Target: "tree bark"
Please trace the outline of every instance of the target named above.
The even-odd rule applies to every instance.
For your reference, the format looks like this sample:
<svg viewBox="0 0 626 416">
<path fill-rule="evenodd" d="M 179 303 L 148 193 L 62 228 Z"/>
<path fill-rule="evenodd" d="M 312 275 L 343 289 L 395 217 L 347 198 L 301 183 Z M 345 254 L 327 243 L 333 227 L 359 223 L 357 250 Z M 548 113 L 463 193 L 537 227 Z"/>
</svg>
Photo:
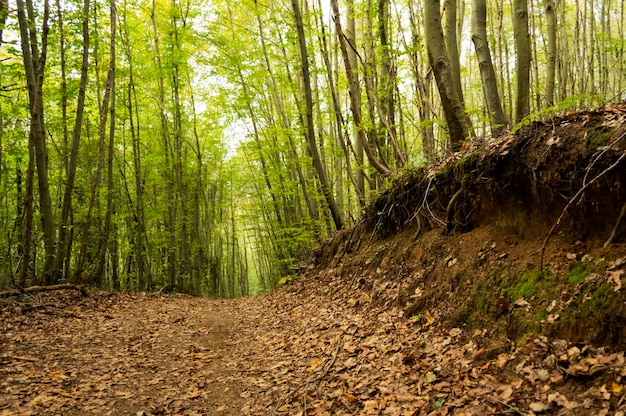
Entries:
<svg viewBox="0 0 626 416">
<path fill-rule="evenodd" d="M 460 150 L 462 142 L 469 136 L 469 128 L 468 119 L 456 90 L 442 32 L 439 0 L 425 0 L 424 3 L 426 42 L 429 58 L 440 95 L 443 109 L 447 124 L 449 133 L 450 147 L 452 151 Z"/>
<path fill-rule="evenodd" d="M 43 225 L 45 254 L 44 279 L 48 285 L 52 282 L 55 264 L 56 232 L 48 176 L 47 155 L 45 130 L 43 98 L 42 94 L 47 53 L 47 49 L 49 9 L 49 1 L 45 0 L 42 28 L 41 43 L 41 54 L 39 51 L 32 0 L 27 0 L 26 7 L 23 0 L 16 1 L 24 66 L 29 94 L 31 118 L 30 135 L 34 144 L 39 194 L 39 203 Z M 26 15 L 28 11 L 28 20 Z"/>
<path fill-rule="evenodd" d="M 487 37 L 486 16 L 486 0 L 474 0 L 472 10 L 472 40 L 475 48 L 482 80 L 483 92 L 490 119 L 491 129 L 492 135 L 497 136 L 501 134 L 505 129 L 507 124 L 505 115 L 502 106 L 497 84 L 497 79 L 492 60 Z"/>
<path fill-rule="evenodd" d="M 361 171 L 360 177 L 353 172 L 348 144 L 350 141 L 347 131 L 345 134 L 346 138 L 344 138 L 345 123 L 340 105 L 336 82 L 333 78 L 333 73 L 335 73 L 331 64 L 328 48 L 328 42 L 323 23 L 318 22 L 320 37 L 319 41 L 322 46 L 322 57 L 325 65 L 328 83 L 331 95 L 335 119 L 337 140 L 344 154 L 346 170 L 348 177 L 352 182 L 361 208 L 365 208 L 365 197 L 363 176 Z M 321 10 L 321 0 L 318 0 L 318 9 Z M 351 146 L 355 154 L 356 150 Z"/>
<path fill-rule="evenodd" d="M 331 4 L 333 12 L 333 18 L 340 43 L 344 64 L 349 86 L 350 106 L 353 117 L 354 123 L 357 133 L 358 140 L 367 156 L 368 160 L 377 171 L 384 176 L 390 175 L 391 170 L 375 156 L 369 144 L 365 133 L 361 115 L 360 103 L 358 100 L 358 83 L 355 78 L 352 65 L 349 56 L 347 41 L 342 29 L 338 7 L 337 0 L 331 0 Z"/>
<path fill-rule="evenodd" d="M 97 286 L 101 285 L 103 278 L 106 260 L 106 255 L 110 248 L 110 238 L 112 231 L 113 199 L 114 192 L 113 175 L 114 144 L 115 140 L 115 107 L 116 85 L 115 57 L 116 23 L 117 19 L 116 12 L 115 0 L 110 0 L 110 37 L 110 57 L 107 83 L 110 90 L 110 106 L 109 135 L 107 157 L 107 184 L 106 205 L 105 222 L 100 241 L 96 267 L 93 276 L 93 281 Z M 108 111 L 105 106 L 102 111 Z"/>
<path fill-rule="evenodd" d="M 530 112 L 530 75 L 531 51 L 528 18 L 528 0 L 514 0 L 514 32 L 516 55 L 516 74 L 517 86 L 515 112 L 515 122 L 519 124 Z"/>
<path fill-rule="evenodd" d="M 557 47 L 557 23 L 555 5 L 554 0 L 546 0 L 545 5 L 547 24 L 547 45 L 546 56 L 547 60 L 546 65 L 546 72 L 545 93 L 544 98 L 548 106 L 552 106 L 554 104 L 555 82 Z"/>
</svg>

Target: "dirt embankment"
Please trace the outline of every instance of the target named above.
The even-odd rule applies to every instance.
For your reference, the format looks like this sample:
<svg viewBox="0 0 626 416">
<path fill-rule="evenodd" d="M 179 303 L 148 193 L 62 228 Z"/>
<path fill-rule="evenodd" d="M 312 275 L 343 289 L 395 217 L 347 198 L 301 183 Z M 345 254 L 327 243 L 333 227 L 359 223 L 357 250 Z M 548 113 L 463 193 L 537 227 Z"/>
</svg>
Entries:
<svg viewBox="0 0 626 416">
<path fill-rule="evenodd" d="M 489 326 L 502 344 L 518 341 L 537 333 L 620 348 L 626 347 L 626 301 L 621 285 L 626 252 L 626 221 L 621 220 L 626 202 L 626 105 L 615 105 L 601 110 L 581 112 L 530 125 L 513 134 L 474 143 L 436 165 L 404 173 L 377 199 L 354 229 L 341 231 L 314 251 L 305 274 L 316 275 L 325 269 L 327 278 L 339 276 L 349 282 L 348 288 L 374 294 L 378 302 L 402 307 L 410 317 L 436 313 L 441 325 L 478 327 Z"/>
</svg>

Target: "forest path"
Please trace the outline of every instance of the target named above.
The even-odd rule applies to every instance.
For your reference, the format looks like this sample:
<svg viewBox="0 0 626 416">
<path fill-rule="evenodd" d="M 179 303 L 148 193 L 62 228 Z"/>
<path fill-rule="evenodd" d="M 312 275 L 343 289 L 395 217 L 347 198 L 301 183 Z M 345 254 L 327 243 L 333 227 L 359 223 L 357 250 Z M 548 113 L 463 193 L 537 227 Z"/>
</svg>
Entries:
<svg viewBox="0 0 626 416">
<path fill-rule="evenodd" d="M 233 325 L 232 308 L 225 302 L 181 296 L 95 294 L 86 299 L 78 299 L 79 294 L 57 294 L 32 299 L 28 306 L 13 305 L 12 313 L 3 313 L 0 340 L 0 415 L 148 415 L 152 414 L 201 415 L 239 415 L 244 399 L 240 397 L 241 385 L 232 377 L 236 369 L 231 364 Z"/>
<path fill-rule="evenodd" d="M 409 319 L 398 309 L 381 306 L 379 301 L 395 294 L 386 285 L 373 292 L 347 288 L 345 281 L 321 278 L 304 283 L 301 279 L 282 289 L 262 296 L 230 300 L 209 300 L 180 295 L 92 293 L 87 299 L 73 293 L 48 293 L 25 300 L 0 304 L 0 416 L 27 415 L 278 415 L 479 415 L 512 413 L 527 415 L 538 413 L 585 415 L 623 415 L 626 408 L 624 352 L 613 353 L 600 349 L 540 337 L 516 348 L 498 342 L 489 331 L 437 327 L 437 314 L 425 311 L 419 320 Z"/>
</svg>

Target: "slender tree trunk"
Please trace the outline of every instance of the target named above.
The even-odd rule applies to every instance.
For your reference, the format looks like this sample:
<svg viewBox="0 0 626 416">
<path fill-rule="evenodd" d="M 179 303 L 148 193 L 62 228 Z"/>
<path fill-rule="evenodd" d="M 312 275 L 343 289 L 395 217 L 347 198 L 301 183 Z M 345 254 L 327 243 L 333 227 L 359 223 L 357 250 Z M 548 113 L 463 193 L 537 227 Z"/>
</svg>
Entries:
<svg viewBox="0 0 626 416">
<path fill-rule="evenodd" d="M 190 261 L 187 213 L 187 198 L 183 174 L 183 141 L 182 116 L 180 94 L 180 64 L 179 62 L 182 51 L 180 47 L 178 20 L 178 16 L 176 12 L 171 12 L 171 23 L 172 63 L 173 67 L 172 82 L 172 86 L 174 101 L 174 133 L 175 161 L 174 159 L 177 198 L 180 202 L 180 237 L 178 246 L 179 250 L 178 281 L 178 287 L 180 291 L 184 291 L 186 287 L 186 280 L 189 275 L 189 271 Z M 174 10 L 180 6 L 173 0 L 170 7 Z"/>
<path fill-rule="evenodd" d="M 365 133 L 361 115 L 360 103 L 358 99 L 359 94 L 358 90 L 359 86 L 354 76 L 353 68 L 349 56 L 349 47 L 341 26 L 340 17 L 337 2 L 337 0 L 331 0 L 331 4 L 333 12 L 333 18 L 339 38 L 346 73 L 348 80 L 350 100 L 350 106 L 353 117 L 355 127 L 357 130 L 357 137 L 366 154 L 371 165 L 382 175 L 386 176 L 390 174 L 391 170 L 375 156 L 370 146 Z"/>
<path fill-rule="evenodd" d="M 315 168 L 319 178 L 321 187 L 332 216 L 336 229 L 343 229 L 343 221 L 341 212 L 338 207 L 335 200 L 327 178 L 326 172 L 319 155 L 315 138 L 315 132 L 313 118 L 313 107 L 311 85 L 309 71 L 308 55 L 302 19 L 298 2 L 300 0 L 292 0 L 292 4 L 294 12 L 298 34 L 298 38 L 302 63 L 302 71 L 304 91 L 306 106 L 306 123 L 307 137 Z"/>
<path fill-rule="evenodd" d="M 469 135 L 469 128 L 468 119 L 456 90 L 450 65 L 446 51 L 441 25 L 440 8 L 440 4 L 439 0 L 425 0 L 424 4 L 426 41 L 429 57 L 440 95 L 443 109 L 447 123 L 450 139 L 450 146 L 452 151 L 456 151 L 460 149 L 462 143 Z"/>
<path fill-rule="evenodd" d="M 65 44 L 65 31 L 60 0 L 56 0 L 57 13 L 57 17 L 59 36 L 60 60 L 61 72 L 61 115 L 63 134 L 62 143 L 63 143 L 60 166 L 59 177 L 63 178 L 63 174 L 67 175 L 69 159 L 69 140 L 67 108 L 68 95 L 67 88 L 67 78 Z M 62 194 L 60 191 L 59 196 Z"/>
<path fill-rule="evenodd" d="M 32 137 L 29 137 L 28 144 L 28 154 L 29 154 L 27 171 L 25 195 L 24 194 L 23 206 L 24 228 L 22 233 L 23 237 L 22 248 L 23 254 L 19 277 L 18 281 L 21 287 L 26 287 L 28 280 L 32 277 L 31 260 L 33 257 L 33 216 L 34 186 L 35 156 L 34 144 L 32 142 Z"/>
<path fill-rule="evenodd" d="M 331 64 L 328 48 L 328 43 L 325 31 L 325 25 L 319 21 L 318 24 L 320 37 L 319 41 L 322 47 L 322 56 L 325 65 L 328 85 L 330 89 L 337 132 L 336 131 L 337 140 L 344 154 L 347 177 L 352 181 L 361 209 L 365 207 L 365 203 L 364 182 L 359 180 L 358 176 L 354 174 L 347 142 L 350 142 L 350 138 L 344 139 L 345 122 L 343 116 L 339 99 L 336 82 L 333 78 L 333 73 L 336 73 Z M 321 0 L 318 0 L 318 9 L 321 10 Z M 349 136 L 346 132 L 345 136 Z"/>
<path fill-rule="evenodd" d="M 505 129 L 507 124 L 505 115 L 502 106 L 497 84 L 497 77 L 493 65 L 487 37 L 486 16 L 486 0 L 474 0 L 472 12 L 472 38 L 475 48 L 482 80 L 483 91 L 490 119 L 492 135 L 496 136 L 501 134 Z"/>
<path fill-rule="evenodd" d="M 41 45 L 41 55 L 39 50 L 36 30 L 34 26 L 35 18 L 33 9 L 32 0 L 27 0 L 26 7 L 28 11 L 28 21 L 23 0 L 16 1 L 25 72 L 29 94 L 31 118 L 30 131 L 35 150 L 35 154 L 39 194 L 39 205 L 43 224 L 45 253 L 44 280 L 49 285 L 52 281 L 54 272 L 56 240 L 55 221 L 52 206 L 48 176 L 47 155 L 45 131 L 43 98 L 42 94 L 47 53 L 47 43 L 49 28 L 48 24 L 49 14 L 49 1 L 45 0 L 42 28 Z"/>
<path fill-rule="evenodd" d="M 159 106 L 159 111 L 161 126 L 160 132 L 165 159 L 165 163 L 163 167 L 163 173 L 166 183 L 167 210 L 168 214 L 165 220 L 166 227 L 169 238 L 169 243 L 167 247 L 167 280 L 170 285 L 175 286 L 176 282 L 177 247 L 176 236 L 176 211 L 177 203 L 175 199 L 174 186 L 174 175 L 172 171 L 170 158 L 172 158 L 168 136 L 168 125 L 165 107 L 165 90 L 162 60 L 161 62 L 160 41 L 157 27 L 156 16 L 156 1 L 152 0 L 151 17 L 154 41 L 154 57 L 157 64 L 158 74 Z"/>
<path fill-rule="evenodd" d="M 528 20 L 528 0 L 514 0 L 514 31 L 516 55 L 516 73 L 517 87 L 515 113 L 515 119 L 516 123 L 521 122 L 530 112 L 530 79 L 531 49 Z"/>
<path fill-rule="evenodd" d="M 557 23 L 555 5 L 554 0 L 546 0 L 545 5 L 547 24 L 547 41 L 546 56 L 547 60 L 546 65 L 546 70 L 545 93 L 544 98 L 548 106 L 554 105 L 555 83 L 557 47 Z"/>
<path fill-rule="evenodd" d="M 111 20 L 110 27 L 111 34 L 110 43 L 110 54 L 109 69 L 107 83 L 110 90 L 110 107 L 109 136 L 107 156 L 107 189 L 105 222 L 100 241 L 96 267 L 94 273 L 93 279 L 97 287 L 101 285 L 105 267 L 106 259 L 106 255 L 110 250 L 110 238 L 112 231 L 113 199 L 114 194 L 113 171 L 114 148 L 115 138 L 115 100 L 116 92 L 115 57 L 116 23 L 117 19 L 116 12 L 115 0 L 110 0 L 110 15 Z M 105 106 L 102 111 L 108 111 Z"/>
<path fill-rule="evenodd" d="M 464 106 L 464 98 L 461 80 L 461 74 L 460 55 L 458 46 L 457 31 L 457 0 L 444 0 L 443 4 L 442 27 L 445 47 L 450 65 L 450 70 L 455 89 L 462 106 Z"/>
<path fill-rule="evenodd" d="M 72 138 L 71 150 L 65 182 L 65 188 L 61 212 L 61 219 L 59 225 L 55 272 L 54 284 L 62 274 L 67 275 L 67 271 L 63 273 L 64 266 L 69 268 L 69 252 L 67 249 L 70 244 L 69 222 L 78 158 L 78 153 L 82 128 L 85 98 L 88 75 L 89 53 L 89 20 L 90 0 L 85 0 L 83 6 L 83 25 L 82 29 L 83 33 L 83 50 L 81 70 L 75 121 Z M 59 19 L 61 22 L 60 12 L 59 10 Z"/>
<path fill-rule="evenodd" d="M 397 166 L 401 167 L 407 164 L 406 156 L 402 150 L 398 140 L 396 120 L 395 98 L 396 84 L 396 72 L 391 53 L 393 46 L 390 41 L 389 18 L 389 0 L 380 0 L 378 4 L 378 31 L 380 40 L 381 58 L 381 63 L 379 73 L 379 117 L 381 121 L 381 137 L 380 141 L 387 136 L 388 140 L 383 141 L 392 147 L 394 152 L 393 156 Z"/>
<path fill-rule="evenodd" d="M 255 0 L 256 18 L 259 29 L 259 36 L 267 70 L 270 76 L 274 96 L 273 99 L 276 109 L 280 116 L 285 129 L 290 129 L 290 124 L 280 94 L 277 82 L 272 69 L 267 50 L 262 22 L 258 10 L 257 1 Z M 317 222 L 319 216 L 317 210 L 313 201 L 309 194 L 308 189 L 307 182 L 298 156 L 297 151 L 293 137 L 290 131 L 287 131 L 289 141 L 292 152 L 296 171 L 310 218 Z"/>
<path fill-rule="evenodd" d="M 433 161 L 436 154 L 433 124 L 428 121 L 431 120 L 433 111 L 429 85 L 431 81 L 423 75 L 421 53 L 419 53 L 417 46 L 421 44 L 422 35 L 419 30 L 421 26 L 418 21 L 416 6 L 413 0 L 408 0 L 409 14 L 409 19 L 411 30 L 411 39 L 410 44 L 405 40 L 405 48 L 410 51 L 411 67 L 415 84 L 415 91 L 416 97 L 419 97 L 417 102 L 419 115 L 423 125 L 420 128 L 422 139 L 422 151 L 427 161 Z"/>
<path fill-rule="evenodd" d="M 350 100 L 354 100 L 354 106 L 360 113 L 361 103 L 361 96 L 356 47 L 357 43 L 356 32 L 356 24 L 354 0 L 347 0 L 347 29 L 345 35 L 346 40 L 350 46 L 347 50 L 347 57 L 351 70 L 353 82 L 356 88 L 350 88 Z M 356 175 L 359 189 L 363 190 L 362 197 L 359 201 L 361 206 L 365 206 L 365 181 L 364 164 L 365 160 L 364 151 L 364 147 L 361 141 L 361 133 L 359 132 L 360 126 L 355 123 L 353 125 L 354 148 L 357 165 L 357 170 Z M 340 45 L 344 43 L 343 38 L 344 34 L 337 32 Z M 339 19 L 338 13 L 336 18 Z"/>
</svg>

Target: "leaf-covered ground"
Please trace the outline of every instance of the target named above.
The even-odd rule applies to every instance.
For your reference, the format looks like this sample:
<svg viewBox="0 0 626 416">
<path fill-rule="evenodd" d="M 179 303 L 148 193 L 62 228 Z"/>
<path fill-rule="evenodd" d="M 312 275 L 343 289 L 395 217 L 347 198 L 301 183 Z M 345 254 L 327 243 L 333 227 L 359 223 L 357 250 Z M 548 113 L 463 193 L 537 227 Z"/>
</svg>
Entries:
<svg viewBox="0 0 626 416">
<path fill-rule="evenodd" d="M 77 294 L 53 293 L 3 304 L 0 343 L 0 415 L 419 415 L 554 414 L 623 415 L 626 407 L 624 354 L 548 338 L 536 338 L 521 346 L 491 350 L 487 330 L 466 331 L 462 328 L 441 328 L 432 316 L 426 314 L 419 323 L 393 308 L 380 309 L 365 292 L 357 298 L 345 296 L 346 282 L 334 279 L 304 284 L 297 281 L 289 287 L 265 296 L 234 300 L 208 300 L 176 295 L 130 295 L 95 293 L 86 299 Z"/>
</svg>

